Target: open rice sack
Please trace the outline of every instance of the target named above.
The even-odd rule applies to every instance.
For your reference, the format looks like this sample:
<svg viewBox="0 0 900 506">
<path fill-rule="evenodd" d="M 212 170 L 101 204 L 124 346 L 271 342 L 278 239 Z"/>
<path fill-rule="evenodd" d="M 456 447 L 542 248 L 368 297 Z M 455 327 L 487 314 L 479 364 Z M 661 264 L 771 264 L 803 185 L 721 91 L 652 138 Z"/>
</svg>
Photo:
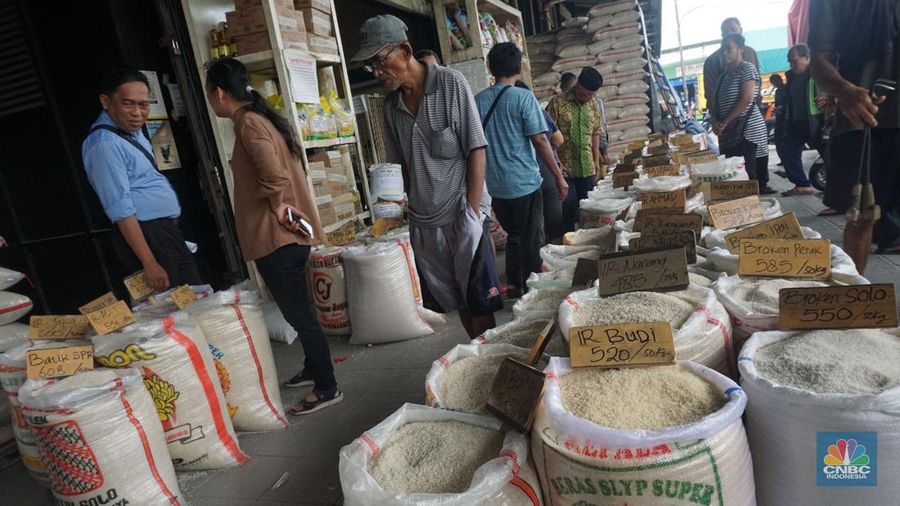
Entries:
<svg viewBox="0 0 900 506">
<path fill-rule="evenodd" d="M 532 452 L 547 505 L 593 504 L 664 505 L 756 505 L 751 457 L 741 419 L 748 397 L 733 381 L 699 364 L 683 360 L 668 366 L 615 369 L 586 368 L 572 370 L 567 359 L 553 358 L 546 370 L 547 384 L 531 433 Z"/>
<path fill-rule="evenodd" d="M 828 506 L 897 504 L 900 490 L 900 374 L 900 330 L 895 329 L 833 330 L 797 332 L 757 332 L 747 341 L 740 353 L 739 364 L 743 387 L 748 395 L 747 415 L 759 504 L 765 506 L 804 504 Z"/>
<path fill-rule="evenodd" d="M 618 216 L 632 204 L 633 198 L 607 198 L 599 199 L 587 198 L 579 201 L 579 222 L 580 228 L 586 229 L 595 228 L 612 225 Z"/>
<path fill-rule="evenodd" d="M 569 287 L 535 289 L 529 291 L 517 300 L 513 307 L 513 313 L 515 318 L 529 320 L 548 319 L 556 316 L 561 302 L 574 290 L 570 285 Z"/>
<path fill-rule="evenodd" d="M 53 492 L 59 504 L 111 504 L 180 505 L 183 501 L 154 403 L 143 384 L 141 373 L 135 369 L 96 369 L 59 380 L 41 381 L 29 380 L 18 391 L 24 415 L 34 434 L 41 456 L 47 467 Z"/>
<path fill-rule="evenodd" d="M 486 345 L 460 344 L 433 362 L 432 366 L 425 378 L 426 404 L 433 407 L 466 412 L 486 414 L 485 405 L 496 373 L 504 359 L 508 357 L 524 362 L 530 349 L 509 344 L 492 344 Z"/>
<path fill-rule="evenodd" d="M 536 474 L 528 454 L 527 438 L 516 431 L 502 432 L 502 423 L 495 418 L 449 411 L 405 403 L 401 408 L 341 450 L 339 468 L 344 501 L 347 506 L 394 506 L 398 505 L 435 506 L 504 506 L 518 505 L 539 506 L 543 504 Z"/>
<path fill-rule="evenodd" d="M 201 328 L 209 346 L 235 429 L 251 431 L 278 430 L 287 427 L 280 395 L 277 374 L 268 334 L 259 301 L 259 296 L 254 292 L 233 289 L 216 293 L 208 298 L 194 303 L 187 307 L 188 312 Z"/>
<path fill-rule="evenodd" d="M 549 319 L 532 320 L 522 319 L 515 319 L 504 324 L 489 330 L 472 340 L 470 344 L 508 344 L 530 350 L 538 336 L 550 321 Z M 566 342 L 562 340 L 557 325 L 543 353 L 549 356 L 568 356 L 568 348 Z"/>
<path fill-rule="evenodd" d="M 343 247 L 331 247 L 312 250 L 309 257 L 309 267 L 314 305 L 319 322 L 324 332 L 328 335 L 351 335 L 351 327 L 345 273 L 341 256 L 344 251 Z"/>
<path fill-rule="evenodd" d="M 344 264 L 347 280 L 349 309 L 354 330 L 350 340 L 350 344 L 376 344 L 410 339 L 434 333 L 433 328 L 420 316 L 410 270 L 410 262 L 402 245 L 396 242 L 380 242 L 365 246 L 349 246 L 343 254 Z"/>
<path fill-rule="evenodd" d="M 527 279 L 526 284 L 529 289 L 554 288 L 564 288 L 571 287 L 574 275 L 574 268 L 570 269 L 563 269 L 537 273 L 531 273 Z"/>
<path fill-rule="evenodd" d="M 5 291 L 0 291 L 0 325 L 5 325 L 14 322 L 28 313 L 33 307 L 33 303 L 29 297 L 17 293 Z"/>
<path fill-rule="evenodd" d="M 831 282 L 838 284 L 867 284 L 870 282 L 866 278 L 860 275 L 854 262 L 845 251 L 835 244 L 830 245 L 832 275 Z M 725 273 L 731 275 L 736 275 L 738 271 L 739 256 L 731 253 L 725 248 L 711 248 L 707 254 L 707 258 L 716 271 Z"/>
<path fill-rule="evenodd" d="M 570 269 L 574 270 L 580 258 L 595 260 L 601 256 L 608 253 L 614 253 L 616 249 L 615 232 L 609 227 L 605 227 L 606 233 L 601 235 L 606 239 L 604 243 L 600 245 L 571 246 L 548 244 L 542 247 L 539 251 L 539 255 L 543 261 L 542 267 L 545 271 L 549 271 Z"/>
<path fill-rule="evenodd" d="M 610 243 L 609 235 L 615 233 L 611 226 L 605 226 L 600 228 L 582 229 L 572 232 L 565 233 L 563 240 L 564 246 L 603 246 Z"/>
<path fill-rule="evenodd" d="M 665 293 L 651 292 L 631 292 L 603 298 L 598 297 L 596 287 L 571 293 L 559 307 L 559 325 L 563 338 L 568 341 L 570 328 L 578 326 L 607 325 L 626 323 L 669 322 L 672 326 L 677 360 L 689 360 L 713 369 L 723 374 L 735 375 L 732 342 L 732 327 L 725 307 L 717 301 L 715 293 L 710 289 L 691 284 L 686 290 Z"/>
<path fill-rule="evenodd" d="M 114 368 L 135 367 L 143 376 L 143 382 L 154 402 L 174 466 L 179 471 L 218 469 L 239 465 L 249 461 L 248 457 L 240 450 L 214 360 L 203 332 L 184 312 L 178 312 L 166 318 L 129 327 L 129 332 L 107 334 L 93 337 L 95 362 L 105 367 Z"/>
</svg>

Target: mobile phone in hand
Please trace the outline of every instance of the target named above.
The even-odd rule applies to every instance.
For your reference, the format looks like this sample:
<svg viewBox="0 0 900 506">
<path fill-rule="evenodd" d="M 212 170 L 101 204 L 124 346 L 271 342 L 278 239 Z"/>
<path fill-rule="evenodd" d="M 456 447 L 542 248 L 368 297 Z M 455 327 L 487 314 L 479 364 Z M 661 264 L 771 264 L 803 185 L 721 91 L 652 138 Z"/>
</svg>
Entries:
<svg viewBox="0 0 900 506">
<path fill-rule="evenodd" d="M 311 225 L 309 222 L 293 212 L 293 210 L 289 207 L 287 210 L 287 221 L 290 223 L 299 225 L 297 232 L 312 239 L 313 235 L 313 230 Z"/>
</svg>

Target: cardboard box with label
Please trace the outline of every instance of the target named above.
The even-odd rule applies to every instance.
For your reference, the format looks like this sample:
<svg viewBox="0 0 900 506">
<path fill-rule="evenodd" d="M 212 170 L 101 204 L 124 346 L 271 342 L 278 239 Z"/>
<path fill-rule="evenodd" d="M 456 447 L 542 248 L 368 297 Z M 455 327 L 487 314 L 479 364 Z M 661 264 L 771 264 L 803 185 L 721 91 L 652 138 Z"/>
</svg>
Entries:
<svg viewBox="0 0 900 506">
<path fill-rule="evenodd" d="M 330 0 L 293 0 L 293 4 L 295 8 L 299 10 L 311 8 L 316 9 L 322 12 L 327 14 L 331 14 L 331 4 Z"/>
<path fill-rule="evenodd" d="M 327 179 L 329 188 L 332 195 L 340 195 L 349 192 L 350 190 L 347 176 L 342 174 L 327 173 Z"/>
<path fill-rule="evenodd" d="M 336 221 L 339 221 L 352 218 L 357 214 L 357 199 L 354 193 L 348 192 L 343 194 L 333 197 L 333 203 Z"/>
<path fill-rule="evenodd" d="M 309 51 L 315 55 L 320 55 L 339 56 L 337 40 L 333 37 L 326 37 L 309 33 L 308 36 L 308 41 Z"/>
<path fill-rule="evenodd" d="M 325 37 L 333 37 L 334 33 L 331 15 L 312 8 L 296 9 L 304 15 L 305 28 L 308 33 Z"/>
<path fill-rule="evenodd" d="M 324 165 L 320 162 L 311 162 L 309 165 L 309 177 L 311 181 L 314 193 L 316 197 L 321 197 L 325 195 L 332 195 L 328 179 L 328 175 L 325 171 Z"/>
<path fill-rule="evenodd" d="M 251 8 L 257 6 L 261 6 L 263 0 L 234 0 L 234 6 L 235 10 L 239 10 Z M 295 8 L 293 0 L 274 0 L 275 5 L 278 7 L 285 7 L 293 9 Z"/>
<path fill-rule="evenodd" d="M 245 55 L 272 49 L 270 37 L 268 32 L 261 32 L 253 34 L 234 38 L 239 55 Z M 305 32 L 300 32 L 288 30 L 282 30 L 281 32 L 283 43 L 286 48 L 298 49 L 302 51 L 308 51 Z"/>
<path fill-rule="evenodd" d="M 312 162 L 320 162 L 324 165 L 324 169 L 328 174 L 341 175 L 346 176 L 344 161 L 340 151 L 331 150 L 312 155 L 307 158 L 311 165 Z"/>
<path fill-rule="evenodd" d="M 335 215 L 335 211 L 333 201 L 331 195 L 324 195 L 316 198 L 315 200 L 320 221 L 323 226 L 329 225 L 337 221 Z"/>
<path fill-rule="evenodd" d="M 268 31 L 268 26 L 263 5 L 259 5 L 238 10 L 226 12 L 229 36 L 238 37 Z M 282 5 L 275 5 L 276 22 L 279 29 L 300 32 L 305 31 L 305 22 L 296 16 L 297 11 L 292 8 Z"/>
</svg>

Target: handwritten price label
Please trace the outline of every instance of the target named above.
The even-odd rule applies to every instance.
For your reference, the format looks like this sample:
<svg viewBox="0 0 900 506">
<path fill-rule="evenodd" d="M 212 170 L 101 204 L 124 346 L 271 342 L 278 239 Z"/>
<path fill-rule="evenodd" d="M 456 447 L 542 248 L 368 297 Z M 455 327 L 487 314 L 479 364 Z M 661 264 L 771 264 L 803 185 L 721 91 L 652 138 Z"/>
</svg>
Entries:
<svg viewBox="0 0 900 506">
<path fill-rule="evenodd" d="M 119 301 L 112 305 L 88 314 L 87 317 L 97 333 L 102 336 L 136 322 L 136 320 L 128 305 L 123 301 Z"/>
<path fill-rule="evenodd" d="M 599 279 L 598 296 L 604 297 L 621 293 L 637 291 L 665 291 L 683 289 L 689 284 L 685 251 L 683 247 L 678 247 L 630 253 L 620 253 L 601 256 L 598 261 L 598 273 Z"/>
<path fill-rule="evenodd" d="M 82 315 L 86 315 L 90 313 L 116 303 L 118 300 L 112 292 L 107 292 L 107 293 L 96 299 L 80 307 L 78 312 Z"/>
<path fill-rule="evenodd" d="M 715 154 L 715 152 L 708 150 L 704 150 L 688 154 L 685 158 L 685 160 L 688 165 L 692 165 L 705 163 L 714 162 L 718 160 L 718 155 Z"/>
<path fill-rule="evenodd" d="M 650 235 L 644 234 L 629 241 L 629 249 L 634 252 L 651 249 L 657 249 L 665 247 L 684 247 L 687 257 L 688 264 L 697 262 L 695 236 L 693 231 L 684 231 L 668 234 Z"/>
<path fill-rule="evenodd" d="M 657 155 L 647 156 L 642 159 L 642 164 L 645 169 L 652 167 L 668 165 L 672 165 L 672 160 L 670 156 L 666 153 Z"/>
<path fill-rule="evenodd" d="M 123 281 L 131 297 L 133 302 L 138 302 L 146 298 L 150 295 L 154 293 L 154 289 L 150 285 L 143 271 L 138 271 L 138 272 L 127 277 Z"/>
<path fill-rule="evenodd" d="M 641 204 L 641 209 L 671 209 L 682 214 L 685 211 L 686 193 L 684 189 L 668 192 L 646 192 L 638 193 L 637 197 Z"/>
<path fill-rule="evenodd" d="M 653 323 L 623 324 L 616 325 L 573 327 L 569 333 L 571 367 L 617 367 L 670 364 L 675 360 L 675 349 L 671 324 L 667 322 L 655 322 Z"/>
<path fill-rule="evenodd" d="M 759 192 L 758 180 L 748 180 L 746 181 L 715 181 L 710 183 L 710 201 L 727 201 L 755 195 L 758 196 Z"/>
<path fill-rule="evenodd" d="M 198 299 L 189 285 L 186 284 L 174 290 L 170 293 L 170 297 L 179 309 L 183 309 Z"/>
<path fill-rule="evenodd" d="M 828 240 L 821 239 L 788 240 L 784 239 L 742 239 L 739 244 L 739 256 L 738 273 L 743 276 L 794 277 L 818 279 L 826 279 L 831 277 L 830 244 Z"/>
<path fill-rule="evenodd" d="M 708 208 L 709 220 L 713 227 L 719 229 L 728 229 L 757 223 L 764 220 L 764 212 L 761 204 L 757 196 L 751 196 L 729 201 L 717 204 L 710 204 Z"/>
<path fill-rule="evenodd" d="M 645 210 L 639 210 L 635 221 L 633 230 L 642 234 L 654 235 L 684 231 L 693 231 L 699 238 L 702 228 L 702 216 L 695 214 L 663 214 L 651 213 L 645 214 L 641 212 Z"/>
<path fill-rule="evenodd" d="M 680 175 L 680 166 L 673 164 L 670 164 L 653 167 L 646 167 L 643 172 L 649 177 L 674 176 Z"/>
<path fill-rule="evenodd" d="M 533 366 L 538 363 L 557 327 L 557 319 L 553 317 L 541 331 L 532 347 L 527 360 L 527 364 Z"/>
<path fill-rule="evenodd" d="M 738 255 L 740 239 L 803 239 L 803 234 L 798 221 L 793 212 L 784 215 L 732 233 L 725 236 L 726 246 L 730 253 Z"/>
<path fill-rule="evenodd" d="M 626 187 L 631 186 L 633 182 L 640 175 L 636 172 L 623 172 L 615 171 L 613 174 L 613 188 Z"/>
<path fill-rule="evenodd" d="M 501 364 L 493 383 L 486 405 L 486 409 L 521 432 L 526 433 L 530 430 L 534 417 L 535 410 L 543 392 L 545 377 L 544 373 L 507 357 Z"/>
<path fill-rule="evenodd" d="M 30 316 L 28 335 L 30 339 L 56 339 L 60 340 L 84 337 L 91 326 L 89 321 L 85 316 L 77 315 L 64 315 L 60 316 Z"/>
<path fill-rule="evenodd" d="M 68 376 L 93 370 L 93 345 L 88 345 L 53 348 L 27 351 L 26 359 L 26 375 L 28 379 L 47 379 Z"/>
<path fill-rule="evenodd" d="M 805 288 L 787 288 L 779 290 L 779 329 L 784 330 L 813 329 L 866 328 L 896 327 L 898 323 L 894 284 L 875 284 Z"/>
</svg>

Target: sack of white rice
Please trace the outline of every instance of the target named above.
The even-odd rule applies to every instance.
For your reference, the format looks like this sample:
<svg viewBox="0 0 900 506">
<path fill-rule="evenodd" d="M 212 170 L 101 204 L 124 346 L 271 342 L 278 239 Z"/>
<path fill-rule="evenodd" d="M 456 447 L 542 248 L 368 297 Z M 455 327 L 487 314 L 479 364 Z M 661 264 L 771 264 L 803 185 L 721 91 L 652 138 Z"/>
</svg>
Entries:
<svg viewBox="0 0 900 506">
<path fill-rule="evenodd" d="M 540 333 L 551 320 L 537 320 L 515 319 L 507 323 L 489 330 L 472 340 L 470 344 L 509 344 L 530 350 Z M 567 344 L 561 338 L 557 327 L 543 353 L 549 356 L 568 356 Z"/>
<path fill-rule="evenodd" d="M 28 326 L 20 323 L 11 323 L 6 325 L 0 326 L 0 354 L 26 342 L 28 338 Z M 0 426 L 5 425 L 10 420 L 11 410 L 6 395 L 0 395 Z M 2 365 L 0 365 L 0 373 L 2 373 Z M 2 439 L 0 439 L 0 447 L 2 447 Z"/>
<path fill-rule="evenodd" d="M 748 397 L 734 382 L 714 371 L 693 362 L 681 361 L 674 365 L 640 368 L 608 369 L 588 368 L 571 370 L 568 359 L 552 358 L 547 369 L 547 386 L 531 432 L 532 448 L 546 503 L 554 505 L 594 504 L 663 505 L 756 505 L 751 458 L 741 418 Z"/>
<path fill-rule="evenodd" d="M 613 15 L 601 15 L 603 16 L 590 17 L 587 24 L 584 29 L 587 33 L 593 33 L 609 26 L 609 24 L 612 19 Z"/>
<path fill-rule="evenodd" d="M 635 94 L 639 94 L 644 93 L 649 90 L 649 85 L 643 80 L 635 80 L 621 83 L 618 87 L 618 94 L 625 95 Z"/>
<path fill-rule="evenodd" d="M 597 96 L 604 101 L 604 107 L 607 99 L 614 97 L 618 94 L 618 86 L 602 86 L 597 92 L 596 96 Z M 608 120 L 614 118 L 609 114 L 610 108 L 606 106 L 607 116 Z M 601 76 L 603 73 L 601 71 Z"/>
<path fill-rule="evenodd" d="M 633 70 L 643 69 L 647 65 L 647 60 L 643 58 L 639 57 L 632 57 L 627 59 L 619 61 L 618 62 L 615 68 L 615 72 L 625 72 Z"/>
<path fill-rule="evenodd" d="M 354 329 L 350 342 L 356 344 L 383 343 L 410 339 L 433 333 L 433 328 L 420 316 L 415 289 L 412 280 L 411 265 L 402 245 L 395 242 L 379 242 L 371 245 L 348 247 L 343 254 L 344 266 L 347 279 L 347 289 L 350 314 Z M 373 304 L 373 301 L 391 301 L 391 304 Z"/>
<path fill-rule="evenodd" d="M 647 104 L 649 100 L 647 93 L 639 93 L 625 94 L 620 92 L 620 94 L 608 101 L 610 107 L 625 107 L 631 105 Z M 623 121 L 613 123 L 613 126 L 619 126 L 624 129 L 636 126 L 641 126 L 647 123 L 626 123 Z M 636 80 L 642 79 L 642 77 L 638 77 L 638 79 L 630 79 L 622 82 L 630 82 Z M 626 74 L 618 74 L 622 76 Z"/>
<path fill-rule="evenodd" d="M 591 8 L 588 13 L 589 16 L 594 17 L 609 15 L 611 16 L 624 11 L 628 11 L 634 9 L 635 2 L 632 0 L 623 0 L 623 1 L 608 3 L 601 3 Z"/>
<path fill-rule="evenodd" d="M 635 22 L 640 19 L 640 13 L 635 10 L 627 10 L 615 14 L 611 20 L 610 23 L 611 26 L 616 26 L 623 25 Z"/>
<path fill-rule="evenodd" d="M 29 380 L 18 391 L 24 415 L 33 432 L 42 458 L 48 470 L 52 489 L 59 504 L 111 504 L 180 505 L 183 501 L 154 403 L 144 386 L 140 372 L 135 369 L 96 369 L 59 380 L 41 381 Z"/>
<path fill-rule="evenodd" d="M 572 290 L 572 287 L 562 287 L 560 288 L 546 288 L 530 290 L 516 301 L 513 307 L 513 313 L 516 319 L 521 319 L 531 320 L 540 319 L 547 319 L 556 316 L 560 304 Z M 586 255 L 591 255 L 596 254 L 594 250 L 582 252 Z"/>
<path fill-rule="evenodd" d="M 559 45 L 556 52 L 559 58 L 564 59 L 574 58 L 591 55 L 589 47 L 580 41 L 569 43 Z"/>
<path fill-rule="evenodd" d="M 496 418 L 444 410 L 405 403 L 399 410 L 340 450 L 339 470 L 344 501 L 347 506 L 380 506 L 415 505 L 468 506 L 476 504 L 486 506 L 520 505 L 539 506 L 543 504 L 536 474 L 528 456 L 527 438 L 516 431 L 502 432 L 502 424 Z"/>
<path fill-rule="evenodd" d="M 629 81 L 642 80 L 647 78 L 647 74 L 641 70 L 633 70 L 635 71 L 619 72 L 615 72 L 608 75 L 604 75 L 604 84 L 607 86 L 618 85 Z M 629 93 L 628 97 L 640 97 L 640 94 L 630 95 Z M 645 94 L 642 95 L 646 98 L 645 102 L 650 100 L 648 99 Z M 631 105 L 630 103 L 622 105 Z"/>
<path fill-rule="evenodd" d="M 183 312 L 177 312 L 164 319 L 130 326 L 127 331 L 93 337 L 95 362 L 105 367 L 114 368 L 134 367 L 142 373 L 144 385 L 154 401 L 170 455 L 177 470 L 184 471 L 215 469 L 236 466 L 249 461 L 248 457 L 240 450 L 210 347 L 201 329 Z"/>
<path fill-rule="evenodd" d="M 853 260 L 838 246 L 831 244 L 830 249 L 831 256 L 832 280 L 839 284 L 867 284 L 870 282 L 866 278 L 860 275 Z M 738 262 L 739 256 L 732 254 L 725 248 L 711 248 L 707 254 L 707 258 L 716 271 L 732 275 L 736 275 L 738 271 Z"/>
<path fill-rule="evenodd" d="M 624 131 L 619 139 L 623 141 L 632 141 L 646 139 L 651 132 L 651 129 L 647 126 L 638 126 L 629 128 Z M 633 116 L 629 119 L 641 118 L 650 119 L 645 116 Z"/>
<path fill-rule="evenodd" d="M 565 28 L 576 27 L 583 27 L 587 23 L 589 18 L 586 16 L 579 16 L 577 17 L 573 17 L 566 20 L 562 22 L 561 26 Z"/>
<path fill-rule="evenodd" d="M 633 198 L 614 199 L 616 198 L 602 199 L 597 200 L 588 198 L 579 201 L 579 223 L 580 227 L 586 229 L 603 227 L 612 225 L 618 216 L 624 211 L 630 207 L 633 202 Z"/>
<path fill-rule="evenodd" d="M 607 120 L 613 120 L 618 118 L 621 114 L 623 110 L 622 108 L 612 107 L 605 107 L 605 112 Z"/>
<path fill-rule="evenodd" d="M 5 325 L 14 322 L 28 313 L 33 307 L 33 303 L 29 297 L 17 293 L 5 291 L 0 291 L 0 325 Z"/>
<path fill-rule="evenodd" d="M 328 335 L 351 335 L 351 326 L 345 273 L 341 255 L 345 249 L 341 247 L 330 247 L 312 250 L 309 256 L 309 266 L 314 307 L 320 324 L 324 332 Z"/>
<path fill-rule="evenodd" d="M 560 59 L 551 67 L 553 71 L 562 73 L 568 71 L 579 70 L 586 66 L 590 66 L 596 63 L 596 57 L 589 55 L 587 56 L 581 56 L 570 58 Z"/>
<path fill-rule="evenodd" d="M 489 395 L 492 384 L 500 365 L 507 356 L 524 363 L 530 349 L 509 344 L 492 344 L 488 345 L 462 344 L 457 345 L 444 355 L 434 361 L 425 378 L 426 404 L 433 407 L 473 413 L 487 413 L 484 407 Z"/>
<path fill-rule="evenodd" d="M 8 268 L 0 267 L 0 290 L 5 290 L 13 286 L 25 278 L 25 274 Z"/>
<path fill-rule="evenodd" d="M 612 45 L 612 49 L 620 49 L 638 46 L 642 46 L 644 39 L 643 34 L 639 33 L 637 34 L 629 35 L 621 37 L 615 39 Z"/>
<path fill-rule="evenodd" d="M 559 325 L 563 338 L 568 340 L 570 328 L 578 326 L 605 325 L 632 323 L 667 322 L 672 325 L 676 356 L 677 360 L 690 360 L 725 374 L 733 374 L 732 328 L 725 307 L 717 301 L 713 290 L 690 284 L 687 289 L 668 293 L 646 292 L 630 292 L 602 298 L 597 296 L 597 287 L 571 293 L 559 307 Z"/>
<path fill-rule="evenodd" d="M 600 63 L 606 63 L 615 62 L 614 72 L 622 73 L 642 69 L 645 65 L 634 66 L 631 68 L 626 68 L 618 69 L 618 65 L 625 62 L 642 58 L 643 54 L 643 46 L 634 46 L 630 47 L 617 49 L 610 49 L 597 55 L 597 61 Z"/>
<path fill-rule="evenodd" d="M 258 296 L 255 292 L 236 290 L 216 292 L 208 298 L 194 303 L 187 307 L 187 311 L 199 325 L 208 343 L 231 416 L 234 428 L 238 430 L 257 431 L 282 429 L 289 425 L 284 417 L 274 359 Z"/>
<path fill-rule="evenodd" d="M 540 75 L 534 78 L 533 81 L 534 85 L 538 86 L 543 85 L 556 85 L 559 81 L 560 77 L 560 73 L 556 72 L 549 72 Z"/>
<path fill-rule="evenodd" d="M 298 335 L 297 331 L 287 321 L 277 305 L 274 301 L 262 301 L 260 304 L 268 334 L 272 341 L 284 343 L 290 345 L 297 339 Z"/>
<path fill-rule="evenodd" d="M 614 39 L 638 33 L 640 29 L 640 26 L 637 22 L 607 27 L 594 32 L 593 37 L 594 40 L 610 39 Z"/>
<path fill-rule="evenodd" d="M 576 246 L 563 246 L 550 244 L 546 245 L 538 251 L 543 261 L 543 268 L 547 271 L 566 269 L 574 270 L 577 265 L 578 259 L 583 258 L 594 260 L 603 254 L 615 252 L 615 240 L 611 240 L 599 246 L 594 245 Z M 609 227 L 603 227 L 610 234 L 615 234 Z"/>
<path fill-rule="evenodd" d="M 402 227 L 390 231 L 382 236 L 375 238 L 375 242 L 388 242 L 397 244 L 400 247 L 406 261 L 408 273 L 417 305 L 421 307 L 423 303 L 422 295 L 419 276 L 416 265 L 414 251 L 411 243 L 409 227 Z"/>
<path fill-rule="evenodd" d="M 526 284 L 529 289 L 552 288 L 562 288 L 571 287 L 574 274 L 574 269 L 563 269 L 559 270 L 537 273 L 531 273 L 527 279 Z"/>
<path fill-rule="evenodd" d="M 630 105 L 623 108 L 619 116 L 620 119 L 625 119 L 637 117 L 646 117 L 650 113 L 650 109 L 647 105 L 643 104 L 638 104 L 634 105 Z M 644 139 L 650 133 L 648 128 L 648 133 L 644 135 Z M 641 128 L 646 128 L 648 127 L 638 127 Z"/>
<path fill-rule="evenodd" d="M 747 413 L 759 505 L 810 504 L 829 506 L 896 504 L 900 493 L 896 477 L 900 475 L 900 333 L 897 329 L 848 330 L 842 329 L 801 332 L 760 332 L 753 335 L 742 348 L 738 362 L 744 388 L 749 398 Z"/>
<path fill-rule="evenodd" d="M 610 244 L 609 234 L 616 234 L 612 227 L 599 227 L 601 228 L 580 229 L 574 232 L 567 232 L 563 238 L 563 244 L 567 246 L 600 246 Z"/>
</svg>

